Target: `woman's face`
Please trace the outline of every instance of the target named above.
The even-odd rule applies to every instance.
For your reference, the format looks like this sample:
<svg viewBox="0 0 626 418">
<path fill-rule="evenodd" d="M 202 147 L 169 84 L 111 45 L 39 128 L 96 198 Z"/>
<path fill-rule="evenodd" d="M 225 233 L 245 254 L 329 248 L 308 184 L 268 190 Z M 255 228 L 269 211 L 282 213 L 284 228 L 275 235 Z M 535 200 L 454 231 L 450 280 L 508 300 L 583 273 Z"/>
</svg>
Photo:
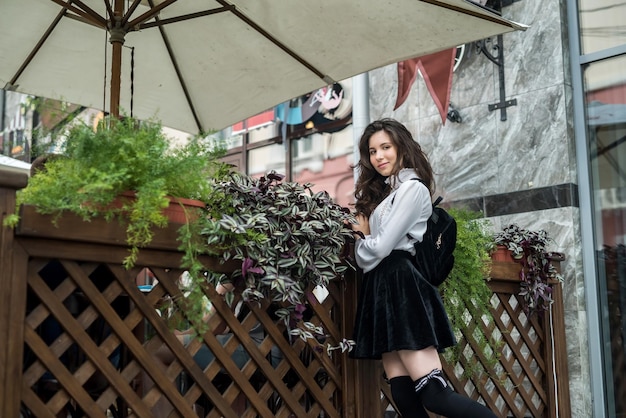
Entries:
<svg viewBox="0 0 626 418">
<path fill-rule="evenodd" d="M 395 167 L 397 159 L 397 150 L 388 134 L 384 130 L 380 130 L 372 135 L 369 140 L 369 154 L 370 162 L 377 172 L 383 176 L 387 177 L 391 175 Z"/>
</svg>

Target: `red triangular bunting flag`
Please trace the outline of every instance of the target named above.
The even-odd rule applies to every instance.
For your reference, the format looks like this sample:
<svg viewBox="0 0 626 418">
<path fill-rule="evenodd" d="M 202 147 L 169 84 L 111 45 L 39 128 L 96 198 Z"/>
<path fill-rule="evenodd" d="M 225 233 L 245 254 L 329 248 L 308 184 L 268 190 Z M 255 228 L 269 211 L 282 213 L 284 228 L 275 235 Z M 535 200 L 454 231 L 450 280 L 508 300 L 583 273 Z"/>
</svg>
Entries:
<svg viewBox="0 0 626 418">
<path fill-rule="evenodd" d="M 410 93 L 410 89 L 417 75 L 417 63 L 420 58 L 415 58 L 404 61 L 398 62 L 397 66 L 398 76 L 398 87 L 396 103 L 394 109 L 395 110 L 402 105 Z"/>
<path fill-rule="evenodd" d="M 398 63 L 398 94 L 394 111 L 406 100 L 416 76 L 418 67 L 421 72 L 427 87 L 439 111 L 443 124 L 445 124 L 449 103 L 452 84 L 452 80 L 454 61 L 456 53 L 456 48 L 451 49 L 420 57 L 404 61 Z"/>
<path fill-rule="evenodd" d="M 456 52 L 456 48 L 445 50 L 440 52 L 422 57 L 418 63 L 418 65 L 423 76 L 427 87 L 438 109 L 442 119 L 442 123 L 445 124 L 448 111 L 452 81 L 453 69 Z"/>
</svg>

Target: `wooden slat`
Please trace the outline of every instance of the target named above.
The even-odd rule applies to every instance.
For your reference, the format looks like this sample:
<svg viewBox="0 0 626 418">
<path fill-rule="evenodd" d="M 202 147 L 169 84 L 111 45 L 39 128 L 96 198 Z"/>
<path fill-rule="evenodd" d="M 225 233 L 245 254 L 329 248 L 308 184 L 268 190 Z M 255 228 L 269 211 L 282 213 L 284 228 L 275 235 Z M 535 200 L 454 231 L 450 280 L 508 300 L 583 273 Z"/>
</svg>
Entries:
<svg viewBox="0 0 626 418">
<path fill-rule="evenodd" d="M 509 262 L 493 261 L 491 265 L 490 276 L 493 279 L 498 279 L 498 282 L 510 282 L 519 283 L 519 274 L 521 270 L 521 264 L 514 262 Z"/>
<path fill-rule="evenodd" d="M 560 381 L 557 386 L 567 385 L 567 375 L 561 381 L 558 375 L 553 374 L 550 353 L 545 352 L 550 349 L 550 344 L 557 339 L 549 334 L 551 328 L 545 317 L 530 315 L 523 323 L 519 317 L 522 313 L 519 297 L 515 295 L 519 289 L 518 269 L 515 265 L 508 268 L 499 268 L 500 272 L 507 271 L 515 276 L 502 279 L 499 277 L 491 280 L 488 284 L 497 294 L 498 303 L 492 310 L 494 322 L 485 326 L 478 318 L 474 321 L 468 320 L 470 324 L 477 323 L 488 336 L 499 330 L 503 344 L 512 351 L 509 358 L 501 357 L 499 361 L 505 381 L 492 377 L 493 390 L 489 392 L 481 392 L 482 399 L 500 416 L 510 416 L 521 417 L 529 415 L 536 416 L 555 416 L 550 411 L 556 403 L 556 392 L 550 387 L 554 385 L 550 379 L 550 375 Z M 473 324 L 462 331 L 466 339 L 460 340 L 462 350 L 470 348 L 474 354 L 473 358 L 484 363 L 485 359 L 480 356 L 478 349 L 472 341 Z M 453 366 L 443 362 L 444 370 L 457 390 L 464 392 L 465 384 L 474 378 L 455 377 Z M 555 282 L 554 306 L 562 306 L 562 296 L 558 291 L 560 284 Z M 486 386 L 478 381 L 473 383 L 478 393 Z M 569 405 L 566 401 L 567 409 L 560 410 L 560 416 L 569 415 Z M 510 334 L 514 331 L 519 333 L 518 342 L 514 341 Z M 525 345 L 528 349 L 527 355 L 522 356 L 520 350 Z M 514 298 L 517 305 L 514 309 L 509 303 Z M 562 358 L 566 358 L 564 347 L 559 353 Z M 505 314 L 508 318 L 508 326 L 502 321 Z M 534 333 L 535 337 L 531 340 L 530 333 Z M 535 406 L 536 396 L 539 401 Z M 461 359 L 461 365 L 466 361 Z M 536 364 L 531 367 L 533 360 Z M 500 404 L 499 410 L 495 407 Z M 562 360 L 566 365 L 566 359 Z"/>
<path fill-rule="evenodd" d="M 334 406 L 325 397 L 317 384 L 313 378 L 304 367 L 299 359 L 292 350 L 284 350 L 283 355 L 292 366 L 293 370 L 297 373 L 301 381 L 313 395 L 317 402 L 319 402 L 330 417 L 339 417 L 338 412 Z M 282 336 L 275 327 L 271 327 L 265 331 L 275 340 L 279 340 Z M 285 397 L 280 390 L 282 398 L 289 404 L 295 414 L 301 407 L 298 405 L 290 405 L 293 401 L 291 396 Z M 281 385 L 278 376 L 274 377 L 275 372 L 272 368 L 268 374 L 264 369 L 266 376 L 273 376 L 272 382 L 276 383 L 277 390 Z M 264 315 L 268 314 L 263 312 L 257 307 L 252 304 L 250 306 L 257 316 Z M 284 393 L 288 394 L 288 391 Z"/>
<path fill-rule="evenodd" d="M 66 331 L 81 348 L 88 357 L 105 376 L 110 383 L 115 386 L 120 395 L 124 397 L 129 404 L 131 408 L 147 417 L 150 414 L 146 407 L 117 372 L 107 357 L 103 355 L 87 333 L 81 328 L 77 322 L 65 308 L 62 303 L 55 298 L 53 293 L 40 278 L 33 278 L 31 281 L 32 288 L 40 299 L 45 303 L 47 307 L 63 325 Z M 98 292 L 88 278 L 79 285 L 86 293 L 93 291 Z M 114 312 L 108 312 L 108 321 L 117 316 Z M 100 304 L 104 304 L 111 311 L 113 310 L 104 299 Z M 84 410 L 89 410 L 94 409 L 95 405 L 92 404 Z M 70 390 L 73 397 L 78 395 Z M 64 262 L 64 266 L 68 271 L 68 265 Z M 72 388 L 65 383 L 63 384 L 67 388 Z M 121 332 L 120 326 L 115 332 Z M 130 340 L 127 335 L 121 337 Z M 97 302 L 90 298 L 93 304 Z M 76 273 L 70 271 L 70 274 Z"/>
<path fill-rule="evenodd" d="M 175 387 L 172 382 L 168 382 L 160 368 L 155 365 L 153 359 L 148 355 L 134 335 L 131 329 L 126 326 L 113 309 L 102 297 L 98 290 L 92 282 L 76 264 L 62 261 L 64 267 L 78 283 L 80 287 L 93 305 L 107 320 L 113 331 L 125 341 L 126 345 L 135 358 L 139 361 L 152 379 L 159 383 L 161 387 L 170 387 L 165 392 L 171 402 L 187 416 L 193 414 L 191 407 L 185 403 L 179 393 L 170 389 Z M 141 413 L 146 413 L 147 408 L 134 392 L 127 390 L 129 387 L 116 372 L 110 373 L 110 363 L 107 359 L 107 364 L 97 364 L 110 382 L 129 404 L 132 409 Z M 148 312 L 156 314 L 153 308 L 148 306 L 142 293 L 138 290 L 134 281 L 131 283 L 127 280 L 117 280 L 137 306 L 144 304 L 144 315 Z M 180 345 L 172 334 L 171 338 Z M 89 349 L 89 341 L 85 349 Z M 117 274 L 121 277 L 126 275 Z"/>
<path fill-rule="evenodd" d="M 202 372 L 188 353 L 173 335 L 170 330 L 151 307 L 145 305 L 138 290 L 132 286 L 125 285 L 127 291 L 133 300 L 143 312 L 161 338 L 168 344 L 168 348 L 173 352 L 189 373 L 192 378 L 203 387 L 203 390 L 212 395 L 212 398 L 218 396 L 212 384 L 202 373 Z M 235 369 L 240 374 L 242 373 L 234 364 L 230 358 L 230 354 L 225 352 L 224 348 L 220 344 L 212 333 L 207 333 L 204 337 L 210 348 L 214 355 L 224 363 L 223 365 L 232 376 Z M 159 283 L 173 296 L 176 301 L 181 300 L 181 295 L 177 285 L 170 280 L 164 280 Z M 226 411 L 220 411 L 224 414 L 231 412 L 225 403 L 220 403 L 216 400 L 216 407 L 227 409 Z M 114 267 L 114 270 L 120 270 L 120 267 Z M 248 333 L 244 330 L 246 337 Z M 153 378 L 157 384 L 158 380 Z M 254 391 L 250 385 L 250 390 Z"/>
<path fill-rule="evenodd" d="M 534 387 L 541 387 L 541 382 L 536 380 L 530 369 L 528 369 L 526 362 L 519 356 L 519 352 L 514 350 L 512 361 L 518 360 L 519 365 L 528 373 L 519 377 L 517 376 L 509 366 L 508 371 L 508 375 L 516 387 L 521 385 L 523 377 L 528 377 L 532 382 Z M 519 320 L 510 306 L 506 302 L 501 305 L 508 314 L 511 319 L 511 324 L 519 330 L 523 329 Z M 505 341 L 512 349 L 519 348 L 520 344 L 515 342 L 508 332 L 503 332 L 503 336 Z M 494 319 L 499 325 L 500 329 L 505 330 L 506 328 L 500 317 L 494 315 Z M 541 354 L 537 354 L 534 359 L 539 363 L 539 367 L 543 370 L 545 366 L 541 358 Z M 522 392 L 520 394 L 524 399 L 527 404 L 532 403 L 532 399 Z M 524 339 L 521 331 L 520 333 L 520 338 Z M 514 404 L 513 399 L 510 404 Z"/>
<path fill-rule="evenodd" d="M 20 189 L 26 187 L 29 178 L 28 174 L 8 167 L 2 166 L 4 167 L 0 167 L 0 190 L 4 189 L 10 193 L 15 194 L 15 190 Z M 13 204 L 9 213 L 13 213 L 15 208 Z"/>
<path fill-rule="evenodd" d="M 56 378 L 63 387 L 71 393 L 73 398 L 85 411 L 89 411 L 94 418 L 106 418 L 105 413 L 97 408 L 93 400 L 76 381 L 66 367 L 52 352 L 34 330 L 29 327 L 25 327 L 25 341 L 36 351 L 38 356 L 45 365 Z M 59 307 L 55 306 L 52 311 L 57 311 Z M 58 409 L 52 412 L 59 413 Z"/>
<path fill-rule="evenodd" d="M 103 218 L 95 218 L 88 222 L 83 221 L 80 217 L 71 213 L 65 213 L 60 216 L 38 214 L 34 206 L 24 205 L 20 209 L 20 222 L 16 230 L 16 236 L 28 236 L 42 238 L 58 239 L 81 242 L 125 246 L 126 240 L 126 226 L 116 221 L 107 221 Z M 151 248 L 173 251 L 177 251 L 177 240 L 179 224 L 170 224 L 165 228 L 155 228 L 153 240 L 150 245 Z M 80 228 L 75 227 L 80 224 Z"/>
<path fill-rule="evenodd" d="M 337 289 L 340 295 L 342 309 L 339 314 L 340 321 L 346 338 L 352 338 L 353 332 L 354 320 L 356 313 L 358 289 L 357 286 L 357 273 L 353 271 L 348 271 L 343 280 L 337 283 Z M 342 382 L 342 410 L 344 417 L 354 418 L 358 416 L 357 405 L 360 404 L 357 393 L 360 390 L 358 386 L 357 362 L 348 358 L 348 354 L 342 354 L 341 358 Z"/>
<path fill-rule="evenodd" d="M 207 294 L 217 312 L 222 316 L 233 333 L 237 335 L 241 344 L 249 354 L 252 359 L 261 367 L 265 375 L 274 377 L 274 381 L 280 381 L 279 377 L 275 375 L 275 371 L 260 352 L 256 345 L 251 339 L 246 329 L 242 327 L 226 304 L 222 297 L 218 295 L 212 287 L 206 286 L 204 290 Z M 225 350 L 213 334 L 209 332 L 204 334 L 203 339 L 211 351 L 221 364 L 225 370 L 233 379 L 246 395 L 250 401 L 254 402 L 255 409 L 260 412 L 262 416 L 271 416 L 272 412 L 267 409 L 267 405 L 261 403 L 253 395 L 257 393 L 231 359 L 229 354 Z M 196 382 L 202 381 L 199 368 L 197 366 L 188 370 Z M 172 283 L 162 283 L 172 295 L 181 291 Z M 283 390 L 286 394 L 288 391 L 285 385 L 277 384 L 277 388 Z"/>
<path fill-rule="evenodd" d="M 11 298 L 18 295 L 14 289 L 13 281 L 18 277 L 18 272 L 14 271 L 16 258 L 14 251 L 14 237 L 13 232 L 10 228 L 2 226 L 3 217 L 15 212 L 15 176 L 15 172 L 0 167 L 1 180 L 0 178 L 0 258 L 2 267 L 0 271 L 0 318 L 4 319 L 0 323 L 0 416 L 6 416 L 17 413 L 15 406 L 19 401 L 19 397 L 14 392 L 14 387 L 8 383 L 12 377 L 8 367 L 10 358 L 11 344 L 20 343 L 9 339 L 12 334 L 10 323 L 3 318 L 9 318 L 11 314 L 9 306 Z"/>
<path fill-rule="evenodd" d="M 569 371 L 566 354 L 567 350 L 565 331 L 565 313 L 563 303 L 562 283 L 553 284 L 553 298 L 555 302 L 551 306 L 550 316 L 546 316 L 546 322 L 545 329 L 553 331 L 550 339 L 548 338 L 549 343 L 545 345 L 548 352 L 546 363 L 550 365 L 554 364 L 554 370 L 551 366 L 546 377 L 549 384 L 549 390 L 552 396 L 556 396 L 558 402 L 551 402 L 548 406 L 553 417 L 560 417 L 565 416 L 570 413 L 571 409 L 569 386 Z M 557 381 L 556 387 L 551 383 Z M 554 358 L 552 354 L 552 348 L 554 351 Z"/>
<path fill-rule="evenodd" d="M 86 361 L 75 371 L 74 376 L 80 384 L 84 384 L 91 375 L 97 370 L 91 361 Z M 121 341 L 115 333 L 111 333 L 99 346 L 99 350 L 107 357 L 118 347 Z M 110 386 L 100 396 L 97 402 L 99 406 L 106 406 L 112 403 L 117 395 Z M 137 310 L 133 310 L 124 320 L 128 328 L 132 329 L 139 325 L 143 318 Z M 118 293 L 117 290 L 120 284 L 114 282 L 107 288 L 103 294 L 107 302 L 111 302 Z M 90 306 L 84 310 L 78 318 L 78 322 L 85 328 L 87 328 L 83 316 L 92 315 L 96 313 L 95 309 Z M 153 301 L 156 301 L 161 293 L 156 289 L 147 297 Z M 141 371 L 137 370 L 134 374 L 129 375 L 121 374 L 125 381 L 129 382 Z M 60 391 L 52 398 L 50 402 L 54 401 L 56 397 L 60 397 L 62 393 Z M 55 344 L 59 343 L 58 339 Z"/>
<path fill-rule="evenodd" d="M 0 416 L 19 416 L 20 400 L 20 386 L 15 384 L 22 380 L 22 367 L 24 356 L 22 341 L 24 337 L 23 325 L 26 307 L 26 291 L 27 287 L 25 279 L 27 268 L 27 260 L 26 251 L 11 239 L 6 239 L 10 236 L 8 228 L 0 226 L 0 260 L 6 260 L 0 272 L 0 313 L 1 317 L 0 334 L 0 360 L 3 364 L 0 369 Z"/>
<path fill-rule="evenodd" d="M 57 415 L 52 413 L 50 410 L 32 390 L 31 388 L 27 386 L 22 381 L 21 394 L 21 398 L 24 403 L 36 417 L 41 418 L 57 418 Z"/>
<path fill-rule="evenodd" d="M 26 384 L 30 386 L 35 385 L 37 381 L 46 371 L 45 367 L 40 361 L 36 360 L 24 373 L 23 378 Z M 51 314 L 43 304 L 39 304 L 26 319 L 26 325 L 33 329 L 40 325 L 41 321 Z M 56 357 L 60 358 L 63 353 L 69 348 L 73 341 L 67 333 L 62 333 L 52 344 L 49 348 Z M 70 279 L 65 280 L 54 289 L 53 293 L 58 300 L 64 300 L 76 287 Z M 67 403 L 69 396 L 65 390 L 60 389 L 48 402 L 52 409 L 57 410 Z M 77 319 L 83 329 L 86 329 L 97 317 L 97 313 L 89 307 L 81 313 Z M 29 276 L 37 276 L 37 268 L 29 270 Z M 87 376 L 83 379 L 78 379 L 79 384 L 84 383 L 93 372 L 94 368 L 92 368 L 92 373 Z M 34 262 L 29 264 L 33 266 Z M 41 318 L 45 314 L 45 318 Z M 33 354 L 37 355 L 37 351 Z"/>
<path fill-rule="evenodd" d="M 30 256 L 48 258 L 53 257 L 88 262 L 101 262 L 122 265 L 123 260 L 128 254 L 128 247 L 94 245 L 96 244 L 49 239 L 40 240 L 32 237 L 21 237 L 16 241 L 27 249 Z M 178 252 L 162 251 L 149 248 L 142 248 L 139 252 L 136 265 L 149 266 L 153 268 L 178 268 L 181 262 L 182 254 Z M 199 259 L 206 267 L 219 272 L 230 272 L 241 264 L 235 260 L 223 265 L 216 257 L 202 256 Z"/>
</svg>

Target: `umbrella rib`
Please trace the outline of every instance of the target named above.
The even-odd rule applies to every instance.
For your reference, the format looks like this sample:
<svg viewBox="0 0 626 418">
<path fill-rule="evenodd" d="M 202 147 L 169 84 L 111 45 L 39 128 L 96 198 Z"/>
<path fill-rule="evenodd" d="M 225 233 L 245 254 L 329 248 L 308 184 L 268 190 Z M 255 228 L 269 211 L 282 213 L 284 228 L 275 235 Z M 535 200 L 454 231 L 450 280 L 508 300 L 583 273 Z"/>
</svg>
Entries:
<svg viewBox="0 0 626 418">
<path fill-rule="evenodd" d="M 162 27 L 159 27 L 159 30 L 162 36 L 173 66 L 178 78 L 194 119 L 198 128 L 200 132 L 204 132 L 204 129 L 200 121 L 190 96 L 189 91 L 185 82 L 183 78 L 177 61 L 173 53 L 169 40 Z"/>
<path fill-rule="evenodd" d="M 113 21 L 115 15 L 112 6 L 111 1 L 107 0 L 104 0 L 104 3 L 106 7 L 107 11 L 107 15 L 108 15 L 110 20 Z"/>
<path fill-rule="evenodd" d="M 71 19 L 79 22 L 93 26 L 100 29 L 105 29 L 106 31 L 106 28 L 90 19 L 87 19 L 81 16 L 70 14 L 66 14 L 64 17 L 67 19 Z"/>
<path fill-rule="evenodd" d="M 139 5 L 141 1 L 142 0 L 134 0 L 133 3 L 128 9 L 123 17 L 121 22 L 121 26 L 124 27 L 128 22 L 131 16 Z"/>
<path fill-rule="evenodd" d="M 158 28 L 171 61 L 175 72 L 179 81 L 187 102 L 189 106 L 194 119 L 197 126 L 200 132 L 204 132 L 204 130 L 190 96 L 189 91 L 181 73 L 180 68 L 172 50 L 171 45 L 169 39 L 162 26 L 158 25 Z M 158 16 L 154 16 L 157 24 L 160 22 Z M 150 5 L 152 6 L 153 2 L 149 0 Z"/>
<path fill-rule="evenodd" d="M 73 4 L 74 3 L 78 5 L 84 9 L 80 9 L 72 5 L 72 1 L 65 2 L 61 0 L 51 0 L 55 3 L 63 7 L 63 14 L 66 10 L 73 12 L 87 20 L 97 25 L 95 26 L 106 28 L 106 19 L 101 16 L 96 12 L 83 3 L 79 0 L 74 0 Z"/>
<path fill-rule="evenodd" d="M 302 57 L 275 38 L 252 20 L 241 12 L 235 7 L 231 11 L 233 14 L 260 34 L 285 52 L 312 72 L 326 83 L 331 84 L 335 82 L 332 78 L 324 74 Z M 230 5 L 224 0 L 216 0 L 225 7 Z"/>
<path fill-rule="evenodd" d="M 226 6 L 224 7 L 216 8 L 184 15 L 177 16 L 172 18 L 160 19 L 157 22 L 145 23 L 139 25 L 139 30 L 153 27 L 158 26 L 164 26 L 171 23 L 177 23 L 183 21 L 216 14 L 231 11 L 234 9 L 234 6 Z"/>
<path fill-rule="evenodd" d="M 39 40 L 33 49 L 29 54 L 15 74 L 6 85 L 4 89 L 11 90 L 17 88 L 16 84 L 17 80 L 22 74 L 28 65 L 29 65 L 50 35 L 54 29 L 58 24 L 66 12 L 64 8 L 57 15 L 53 21 L 50 25 L 46 30 L 44 34 Z"/>
<path fill-rule="evenodd" d="M 158 20 L 157 16 L 160 11 L 166 7 L 167 7 L 178 0 L 166 0 L 161 3 L 155 7 L 153 1 L 149 0 L 150 7 L 150 11 L 147 12 L 139 16 L 128 23 L 129 27 L 133 28 L 142 23 L 152 18 L 153 17 Z M 126 17 L 129 18 L 130 16 Z"/>
</svg>

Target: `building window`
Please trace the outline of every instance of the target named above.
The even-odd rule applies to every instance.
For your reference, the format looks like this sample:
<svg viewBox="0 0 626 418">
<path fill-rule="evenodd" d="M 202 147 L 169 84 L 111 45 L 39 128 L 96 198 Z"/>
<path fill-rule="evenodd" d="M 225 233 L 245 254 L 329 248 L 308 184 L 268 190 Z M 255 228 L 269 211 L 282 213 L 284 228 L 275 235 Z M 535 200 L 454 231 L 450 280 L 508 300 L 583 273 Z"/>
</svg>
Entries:
<svg viewBox="0 0 626 418">
<path fill-rule="evenodd" d="M 579 9 L 582 54 L 587 54 L 617 46 L 622 45 L 626 43 L 626 31 L 624 31 L 624 16 L 626 16 L 626 2 L 611 0 L 579 0 Z"/>
<path fill-rule="evenodd" d="M 597 258 L 599 307 L 602 311 L 600 316 L 602 323 L 600 327 L 602 338 L 601 344 L 604 348 L 604 372 L 606 387 L 606 396 L 609 411 L 615 411 L 609 416 L 626 416 L 626 354 L 623 347 L 626 336 L 626 75 L 623 70 L 626 65 L 626 55 L 590 63 L 584 70 L 586 119 L 588 133 L 590 165 L 594 200 L 595 246 Z"/>
<path fill-rule="evenodd" d="M 227 144 L 228 155 L 224 160 L 234 165 L 239 170 L 253 176 L 260 176 L 271 170 L 284 174 L 287 180 L 314 184 L 313 191 L 325 190 L 340 204 L 347 206 L 352 200 L 353 183 L 352 164 L 353 143 L 351 119 L 352 106 L 351 89 L 351 81 L 343 82 L 322 88 L 282 104 L 232 126 L 216 135 Z"/>
</svg>

